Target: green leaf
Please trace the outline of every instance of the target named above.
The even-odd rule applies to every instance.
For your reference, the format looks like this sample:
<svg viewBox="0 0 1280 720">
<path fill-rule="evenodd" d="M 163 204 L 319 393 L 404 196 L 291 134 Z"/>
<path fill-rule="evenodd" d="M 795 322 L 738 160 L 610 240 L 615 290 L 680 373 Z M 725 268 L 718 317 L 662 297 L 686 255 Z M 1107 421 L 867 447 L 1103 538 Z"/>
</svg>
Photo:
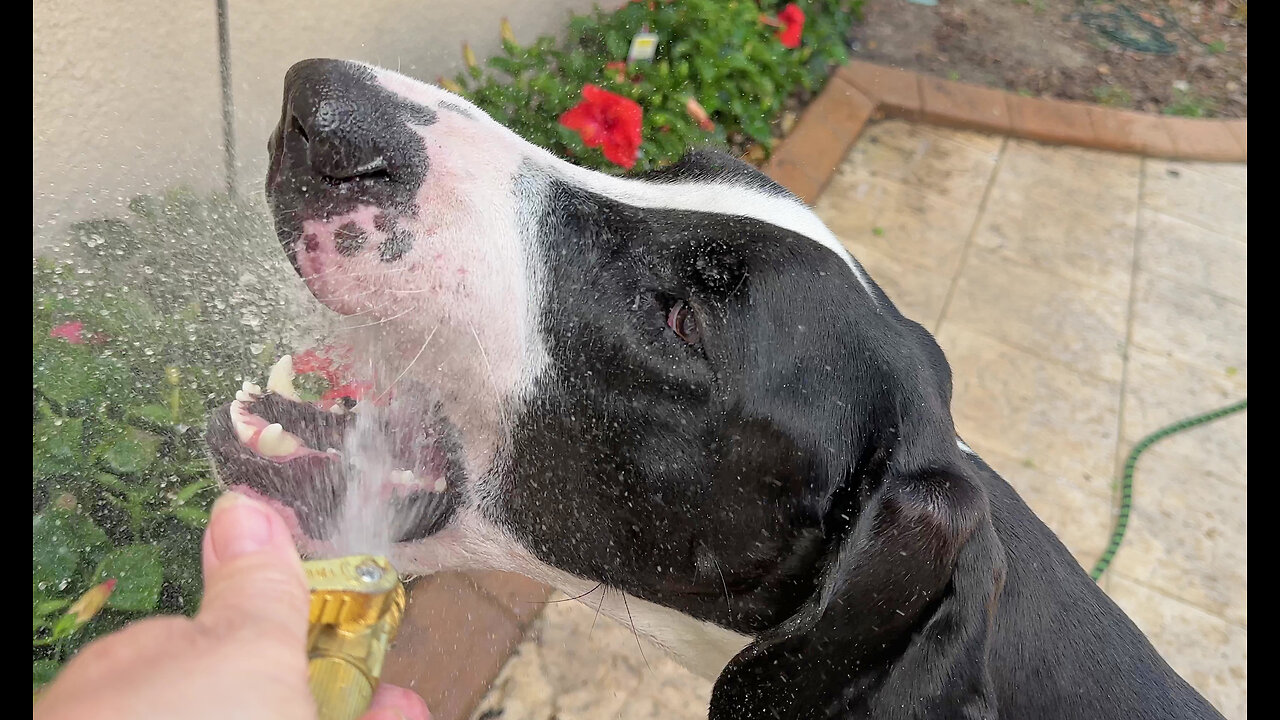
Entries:
<svg viewBox="0 0 1280 720">
<path fill-rule="evenodd" d="M 33 688 L 38 688 L 52 681 L 60 669 L 61 665 L 57 661 L 50 659 L 33 660 Z"/>
<path fill-rule="evenodd" d="M 52 639 L 56 641 L 69 637 L 74 634 L 83 627 L 77 620 L 74 614 L 65 614 L 56 621 L 52 633 Z"/>
<path fill-rule="evenodd" d="M 181 505 L 169 508 L 169 513 L 185 524 L 197 530 L 203 530 L 207 525 L 209 518 L 209 513 L 199 508 Z"/>
<path fill-rule="evenodd" d="M 33 517 L 33 586 L 51 592 L 56 592 L 75 579 L 82 557 L 94 554 L 108 543 L 105 533 L 85 516 L 62 509 L 52 509 Z"/>
<path fill-rule="evenodd" d="M 76 418 L 52 417 L 36 421 L 33 426 L 33 463 L 36 474 L 42 476 L 73 472 L 79 468 L 82 463 L 83 420 Z"/>
<path fill-rule="evenodd" d="M 44 352 L 44 348 L 33 357 L 33 385 L 43 394 L 65 408 L 78 408 L 88 401 L 119 398 L 132 390 L 132 384 L 128 369 L 121 363 L 113 358 L 91 356 L 81 346 L 53 346 L 52 351 Z M 63 340 L 51 340 L 50 344 L 57 342 L 65 344 Z"/>
<path fill-rule="evenodd" d="M 93 475 L 93 480 L 100 485 L 109 489 L 122 493 L 128 493 L 129 487 L 119 478 L 109 473 L 101 472 Z"/>
<path fill-rule="evenodd" d="M 130 611 L 147 611 L 154 610 L 158 601 L 163 581 L 163 570 L 158 549 L 150 545 L 135 544 L 118 549 L 108 554 L 97 567 L 94 583 L 114 578 L 118 582 L 108 601 L 108 606 L 116 609 Z"/>
<path fill-rule="evenodd" d="M 188 502 L 199 493 L 207 489 L 214 487 L 214 482 L 210 479 L 201 479 L 186 485 L 177 492 L 174 499 L 175 503 L 180 505 Z"/>
<path fill-rule="evenodd" d="M 42 619 L 53 613 L 63 609 L 71 603 L 70 599 L 62 598 L 55 599 L 42 599 L 36 602 L 33 607 L 33 617 Z"/>
<path fill-rule="evenodd" d="M 103 427 L 102 438 L 95 449 L 95 454 L 111 470 L 117 473 L 136 473 L 150 466 L 157 458 L 162 438 L 155 434 L 135 428 L 107 422 Z"/>
<path fill-rule="evenodd" d="M 130 414 L 159 425 L 168 426 L 174 422 L 170 408 L 159 404 L 149 404 L 132 410 Z"/>
</svg>

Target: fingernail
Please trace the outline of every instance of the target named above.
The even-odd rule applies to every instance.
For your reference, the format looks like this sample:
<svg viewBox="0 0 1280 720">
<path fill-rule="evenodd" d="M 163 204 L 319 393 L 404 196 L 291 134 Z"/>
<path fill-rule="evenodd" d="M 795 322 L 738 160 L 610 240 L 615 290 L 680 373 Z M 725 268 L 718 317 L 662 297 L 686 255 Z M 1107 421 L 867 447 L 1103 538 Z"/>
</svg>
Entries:
<svg viewBox="0 0 1280 720">
<path fill-rule="evenodd" d="M 258 502 L 237 493 L 226 493 L 216 501 L 212 510 L 209 527 L 210 539 L 218 560 L 224 562 L 261 550 L 272 540 L 272 524 L 267 509 Z"/>
</svg>

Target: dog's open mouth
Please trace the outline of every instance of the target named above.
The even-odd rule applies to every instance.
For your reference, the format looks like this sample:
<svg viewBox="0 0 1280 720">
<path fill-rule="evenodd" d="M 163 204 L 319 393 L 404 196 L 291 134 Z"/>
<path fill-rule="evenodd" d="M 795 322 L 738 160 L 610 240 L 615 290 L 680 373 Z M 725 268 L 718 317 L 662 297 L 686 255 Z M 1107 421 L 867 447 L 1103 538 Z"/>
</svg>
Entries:
<svg viewBox="0 0 1280 720">
<path fill-rule="evenodd" d="M 462 472 L 456 431 L 440 411 L 439 403 L 426 388 L 409 384 L 355 405 L 351 399 L 333 399 L 323 402 L 306 401 L 295 388 L 292 359 L 286 355 L 271 369 L 265 389 L 246 381 L 234 400 L 212 413 L 206 438 L 220 481 L 228 488 L 265 498 L 288 518 L 304 544 L 319 546 L 358 537 L 400 542 L 420 539 L 444 527 L 456 507 Z M 341 551 L 366 551 L 374 548 L 350 547 Z M 377 527 L 343 527 L 356 522 Z"/>
</svg>

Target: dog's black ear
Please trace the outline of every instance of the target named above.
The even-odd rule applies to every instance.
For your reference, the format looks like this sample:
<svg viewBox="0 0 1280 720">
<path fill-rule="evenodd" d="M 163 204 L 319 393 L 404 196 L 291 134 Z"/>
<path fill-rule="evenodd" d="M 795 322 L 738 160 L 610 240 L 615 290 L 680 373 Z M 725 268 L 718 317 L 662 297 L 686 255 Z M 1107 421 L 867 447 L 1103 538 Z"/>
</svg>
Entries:
<svg viewBox="0 0 1280 720">
<path fill-rule="evenodd" d="M 787 622 L 761 635 L 730 662 L 716 682 L 711 702 L 711 720 L 770 718 L 984 719 L 996 717 L 995 699 L 987 669 L 987 647 L 994 610 L 1004 578 L 1004 555 L 991 523 L 986 495 L 951 440 L 949 453 L 942 444 L 928 452 L 875 452 L 859 466 L 862 479 L 851 478 L 847 498 L 836 497 L 825 519 L 830 528 L 845 522 L 845 538 L 824 557 L 821 581 L 813 596 Z M 930 462 L 910 462 L 912 456 L 933 458 Z"/>
</svg>

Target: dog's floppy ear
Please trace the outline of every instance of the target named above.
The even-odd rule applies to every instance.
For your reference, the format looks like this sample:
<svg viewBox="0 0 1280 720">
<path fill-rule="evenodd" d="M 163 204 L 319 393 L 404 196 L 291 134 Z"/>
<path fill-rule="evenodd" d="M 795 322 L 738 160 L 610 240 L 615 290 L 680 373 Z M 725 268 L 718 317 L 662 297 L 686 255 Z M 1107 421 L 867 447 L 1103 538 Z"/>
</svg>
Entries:
<svg viewBox="0 0 1280 720">
<path fill-rule="evenodd" d="M 842 542 L 825 556 L 819 587 L 799 611 L 780 626 L 761 635 L 730 662 L 716 681 L 711 702 L 711 720 L 770 718 L 987 719 L 998 715 L 986 663 L 991 621 L 1004 576 L 1004 555 L 990 520 L 987 497 L 951 440 L 949 453 L 934 434 L 936 447 L 871 452 L 844 491 L 850 497 L 835 497 L 825 523 L 838 528 L 842 520 L 847 530 Z M 910 461 L 911 456 L 931 458 L 928 462 Z"/>
</svg>

